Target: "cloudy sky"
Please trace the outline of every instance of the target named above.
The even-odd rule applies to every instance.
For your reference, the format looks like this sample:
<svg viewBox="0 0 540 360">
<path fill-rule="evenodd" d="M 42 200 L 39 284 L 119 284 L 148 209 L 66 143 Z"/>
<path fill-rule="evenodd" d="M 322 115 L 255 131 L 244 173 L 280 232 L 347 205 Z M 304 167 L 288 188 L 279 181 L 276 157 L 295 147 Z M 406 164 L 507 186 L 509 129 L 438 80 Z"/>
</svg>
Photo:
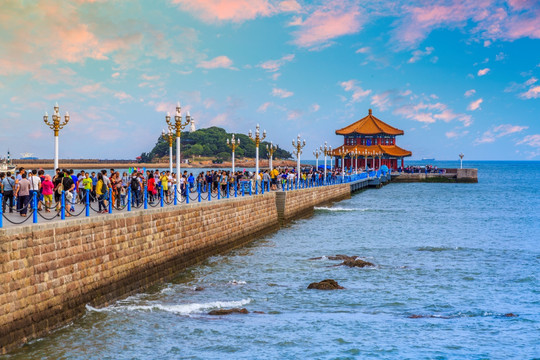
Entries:
<svg viewBox="0 0 540 360">
<path fill-rule="evenodd" d="M 190 110 L 198 127 L 221 126 L 230 131 L 246 133 L 259 122 L 272 141 L 291 151 L 290 142 L 299 132 L 307 141 L 306 153 L 310 155 L 324 140 L 335 146 L 343 141 L 333 132 L 367 115 L 369 107 L 381 119 L 405 131 L 397 144 L 413 152 L 413 158 L 455 159 L 460 151 L 469 159 L 540 159 L 540 2 L 536 0 L 438 0 L 414 1 L 390 0 L 165 0 L 161 1 L 125 0 L 0 0 L 0 154 L 30 152 L 42 158 L 53 158 L 53 132 L 44 125 L 41 117 L 58 101 L 62 113 L 68 110 L 72 119 L 60 136 L 60 158 L 133 158 L 151 149 L 164 125 L 164 117 L 180 100 L 183 111 Z"/>
</svg>

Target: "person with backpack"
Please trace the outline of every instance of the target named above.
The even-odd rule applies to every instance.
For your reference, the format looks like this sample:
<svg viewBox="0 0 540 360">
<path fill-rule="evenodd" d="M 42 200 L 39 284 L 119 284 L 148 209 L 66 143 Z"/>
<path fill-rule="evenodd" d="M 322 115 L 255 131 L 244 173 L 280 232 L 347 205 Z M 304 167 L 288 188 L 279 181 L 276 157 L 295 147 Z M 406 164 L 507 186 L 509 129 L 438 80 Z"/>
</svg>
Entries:
<svg viewBox="0 0 540 360">
<path fill-rule="evenodd" d="M 134 206 L 139 207 L 140 205 L 140 181 L 139 183 L 137 172 L 134 172 L 132 176 L 130 183 L 130 186 L 132 194 L 132 199 L 131 197 L 132 202 L 132 206 Z"/>
<path fill-rule="evenodd" d="M 5 213 L 6 205 L 9 199 L 9 212 L 13 214 L 14 201 L 14 197 L 15 181 L 12 177 L 12 176 L 11 172 L 7 172 L 6 177 L 2 180 L 3 194 L 3 200 L 2 205 L 3 213 Z"/>
</svg>

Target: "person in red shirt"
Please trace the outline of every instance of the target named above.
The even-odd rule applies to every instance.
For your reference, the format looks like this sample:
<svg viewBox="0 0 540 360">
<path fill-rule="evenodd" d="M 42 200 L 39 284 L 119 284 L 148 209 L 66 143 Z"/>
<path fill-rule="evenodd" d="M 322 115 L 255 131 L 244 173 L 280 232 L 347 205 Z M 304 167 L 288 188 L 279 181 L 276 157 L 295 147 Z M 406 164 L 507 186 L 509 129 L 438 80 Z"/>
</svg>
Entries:
<svg viewBox="0 0 540 360">
<path fill-rule="evenodd" d="M 44 180 L 42 183 L 42 190 L 43 200 L 45 204 L 45 208 L 47 212 L 50 212 L 50 209 L 52 205 L 52 201 L 54 185 L 49 174 L 44 176 Z"/>
</svg>

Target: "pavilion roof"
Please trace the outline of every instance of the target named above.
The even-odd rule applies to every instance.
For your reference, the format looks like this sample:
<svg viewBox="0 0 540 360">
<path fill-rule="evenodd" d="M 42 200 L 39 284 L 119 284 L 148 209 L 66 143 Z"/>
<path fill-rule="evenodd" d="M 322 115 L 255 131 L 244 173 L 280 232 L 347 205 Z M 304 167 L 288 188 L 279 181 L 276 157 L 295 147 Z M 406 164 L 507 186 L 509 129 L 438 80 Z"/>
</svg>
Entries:
<svg viewBox="0 0 540 360">
<path fill-rule="evenodd" d="M 375 134 L 402 135 L 404 134 L 403 130 L 398 129 L 386 123 L 372 115 L 372 111 L 373 110 L 369 109 L 369 114 L 365 117 L 344 128 L 335 131 L 336 135 L 347 135 L 355 133 L 360 134 L 371 135 Z"/>
<path fill-rule="evenodd" d="M 366 150 L 370 157 L 375 153 L 380 153 L 391 156 L 400 157 L 405 157 L 412 156 L 412 152 L 404 149 L 396 145 L 373 145 L 369 146 L 361 145 L 344 145 L 332 150 L 332 156 L 340 156 L 340 151 L 345 151 L 349 153 L 355 150 L 358 152 L 359 156 L 363 157 Z"/>
</svg>

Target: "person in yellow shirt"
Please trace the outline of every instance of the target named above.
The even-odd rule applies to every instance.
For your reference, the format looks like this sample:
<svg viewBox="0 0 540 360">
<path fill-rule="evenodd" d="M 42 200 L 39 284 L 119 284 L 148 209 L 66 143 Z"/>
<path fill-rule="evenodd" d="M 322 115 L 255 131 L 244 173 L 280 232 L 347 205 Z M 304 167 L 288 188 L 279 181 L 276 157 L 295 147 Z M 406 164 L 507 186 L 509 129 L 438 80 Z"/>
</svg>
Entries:
<svg viewBox="0 0 540 360">
<path fill-rule="evenodd" d="M 169 182 L 169 178 L 164 171 L 161 175 L 160 179 L 162 188 L 163 190 L 163 194 L 164 198 L 168 199 L 168 194 L 169 190 L 168 186 Z"/>
<path fill-rule="evenodd" d="M 275 167 L 270 173 L 272 185 L 272 190 L 277 190 L 277 182 L 279 174 L 279 172 Z"/>
<path fill-rule="evenodd" d="M 99 213 L 103 213 L 107 212 L 105 202 L 105 197 L 106 187 L 104 184 L 103 176 L 101 172 L 98 172 L 98 181 L 96 187 L 96 194 L 98 198 L 99 208 Z"/>
</svg>

